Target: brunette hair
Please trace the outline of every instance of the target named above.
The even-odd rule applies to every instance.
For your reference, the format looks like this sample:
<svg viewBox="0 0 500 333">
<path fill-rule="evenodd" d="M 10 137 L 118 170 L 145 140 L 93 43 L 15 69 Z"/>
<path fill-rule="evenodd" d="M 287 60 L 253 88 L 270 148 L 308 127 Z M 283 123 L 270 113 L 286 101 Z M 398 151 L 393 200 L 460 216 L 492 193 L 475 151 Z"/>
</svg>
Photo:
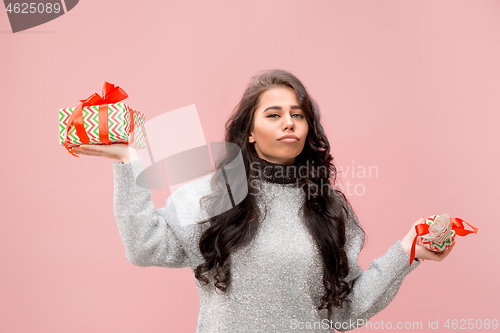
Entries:
<svg viewBox="0 0 500 333">
<path fill-rule="evenodd" d="M 351 284 L 346 281 L 349 271 L 348 259 L 344 248 L 346 240 L 346 222 L 352 207 L 343 193 L 334 187 L 337 177 L 337 170 L 332 162 L 333 158 L 330 154 L 330 145 L 320 121 L 320 114 L 318 106 L 308 94 L 303 84 L 292 74 L 283 70 L 276 69 L 263 72 L 252 78 L 241 99 L 226 123 L 225 142 L 233 143 L 239 146 L 245 167 L 245 174 L 239 180 L 247 183 L 250 194 L 254 194 L 255 187 L 250 185 L 250 180 L 256 177 L 249 165 L 259 159 L 253 145 L 248 139 L 254 123 L 254 114 L 259 104 L 260 96 L 268 89 L 278 87 L 291 87 L 295 92 L 301 109 L 305 114 L 309 127 L 304 148 L 296 158 L 296 165 L 308 165 L 307 177 L 300 177 L 300 184 L 304 191 L 311 186 L 315 187 L 318 191 L 308 193 L 302 208 L 305 226 L 317 245 L 323 262 L 323 283 L 326 291 L 317 310 L 328 309 L 328 317 L 332 312 L 331 306 L 341 307 L 351 291 Z M 257 234 L 259 224 L 260 212 L 255 195 L 247 195 L 244 200 L 230 209 L 199 223 L 208 223 L 208 228 L 203 232 L 199 242 L 200 251 L 205 261 L 195 269 L 195 276 L 203 285 L 213 281 L 214 287 L 225 293 L 230 285 L 231 271 L 230 253 L 250 244 Z M 214 210 L 227 196 L 227 188 L 218 184 L 225 184 L 222 173 L 215 173 L 211 181 L 212 192 L 200 200 L 200 204 L 206 205 L 208 210 Z M 234 154 L 227 153 L 216 164 L 216 169 L 227 167 L 234 159 Z M 355 219 L 356 226 L 365 234 Z M 313 163 L 316 171 L 311 170 Z"/>
</svg>

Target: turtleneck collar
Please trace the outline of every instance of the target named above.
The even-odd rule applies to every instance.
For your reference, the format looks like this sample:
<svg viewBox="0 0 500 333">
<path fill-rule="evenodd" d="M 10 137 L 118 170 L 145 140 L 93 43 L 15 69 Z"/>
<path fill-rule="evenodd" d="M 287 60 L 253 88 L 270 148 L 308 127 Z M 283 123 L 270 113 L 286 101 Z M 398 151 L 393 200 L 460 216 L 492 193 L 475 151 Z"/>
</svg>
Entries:
<svg viewBox="0 0 500 333">
<path fill-rule="evenodd" d="M 299 170 L 297 162 L 291 165 L 280 164 L 267 161 L 257 156 L 256 162 L 253 162 L 251 167 L 254 170 L 258 170 L 262 176 L 262 178 L 265 182 L 279 184 L 289 184 L 296 183 L 299 177 Z"/>
</svg>

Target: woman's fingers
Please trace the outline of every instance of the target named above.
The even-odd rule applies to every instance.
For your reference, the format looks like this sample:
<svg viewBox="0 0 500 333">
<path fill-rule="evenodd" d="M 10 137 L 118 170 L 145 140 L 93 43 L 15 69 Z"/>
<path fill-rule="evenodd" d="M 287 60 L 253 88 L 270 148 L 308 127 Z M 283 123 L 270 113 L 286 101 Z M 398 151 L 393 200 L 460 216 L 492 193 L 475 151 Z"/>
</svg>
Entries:
<svg viewBox="0 0 500 333">
<path fill-rule="evenodd" d="M 425 218 L 421 218 L 414 223 L 413 224 L 408 232 L 404 238 L 402 239 L 401 244 L 403 248 L 409 256 L 411 252 L 411 248 L 414 240 L 417 235 L 415 228 L 416 225 L 421 224 L 425 222 Z M 417 238 L 417 245 L 421 244 L 420 243 L 420 238 Z"/>
<path fill-rule="evenodd" d="M 128 144 L 96 145 L 83 144 L 79 146 L 71 148 L 71 152 L 80 155 L 97 156 L 121 160 L 124 156 L 128 156 Z"/>
<path fill-rule="evenodd" d="M 90 145 L 81 145 L 78 147 L 73 147 L 72 150 L 73 153 L 79 154 L 93 156 L 98 155 L 103 152 L 93 147 Z"/>
<path fill-rule="evenodd" d="M 417 244 L 419 246 L 424 247 L 422 240 L 422 238 L 420 237 L 418 237 Z"/>
<path fill-rule="evenodd" d="M 439 252 L 434 252 L 427 249 L 423 243 L 421 237 L 418 237 L 415 248 L 415 257 L 420 258 L 425 260 L 429 260 L 440 261 L 447 257 L 453 248 L 454 244 L 448 250 Z M 415 228 L 416 225 L 420 224 L 425 223 L 425 218 L 423 217 L 413 224 L 410 230 L 401 242 L 401 244 L 406 253 L 409 255 L 411 254 L 411 248 L 414 240 L 417 235 Z"/>
<path fill-rule="evenodd" d="M 419 220 L 415 222 L 412 226 L 412 230 L 411 230 L 413 235 L 416 236 L 417 234 L 415 228 L 416 225 L 421 224 L 425 222 L 425 218 L 420 218 Z"/>
</svg>

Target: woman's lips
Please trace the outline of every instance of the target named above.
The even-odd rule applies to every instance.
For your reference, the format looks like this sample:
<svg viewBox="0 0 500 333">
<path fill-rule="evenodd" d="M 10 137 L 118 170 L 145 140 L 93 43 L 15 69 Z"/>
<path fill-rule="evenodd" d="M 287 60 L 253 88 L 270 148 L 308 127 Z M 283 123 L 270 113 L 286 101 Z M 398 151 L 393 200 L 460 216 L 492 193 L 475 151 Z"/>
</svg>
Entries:
<svg viewBox="0 0 500 333">
<path fill-rule="evenodd" d="M 284 138 L 286 139 L 277 140 L 280 142 L 284 142 L 289 143 L 298 142 L 298 140 L 293 138 Z"/>
</svg>

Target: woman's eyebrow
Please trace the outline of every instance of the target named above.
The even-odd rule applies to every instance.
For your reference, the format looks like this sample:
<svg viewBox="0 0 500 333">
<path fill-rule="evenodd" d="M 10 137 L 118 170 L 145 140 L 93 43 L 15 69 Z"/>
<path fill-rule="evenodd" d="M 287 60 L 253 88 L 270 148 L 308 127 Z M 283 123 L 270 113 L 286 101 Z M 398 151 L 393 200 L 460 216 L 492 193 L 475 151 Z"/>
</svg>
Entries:
<svg viewBox="0 0 500 333">
<path fill-rule="evenodd" d="M 282 110 L 282 107 L 280 106 L 272 106 L 267 108 L 266 108 L 263 112 L 273 109 Z M 291 108 L 292 109 L 300 109 L 300 106 L 296 105 L 292 105 Z"/>
</svg>

